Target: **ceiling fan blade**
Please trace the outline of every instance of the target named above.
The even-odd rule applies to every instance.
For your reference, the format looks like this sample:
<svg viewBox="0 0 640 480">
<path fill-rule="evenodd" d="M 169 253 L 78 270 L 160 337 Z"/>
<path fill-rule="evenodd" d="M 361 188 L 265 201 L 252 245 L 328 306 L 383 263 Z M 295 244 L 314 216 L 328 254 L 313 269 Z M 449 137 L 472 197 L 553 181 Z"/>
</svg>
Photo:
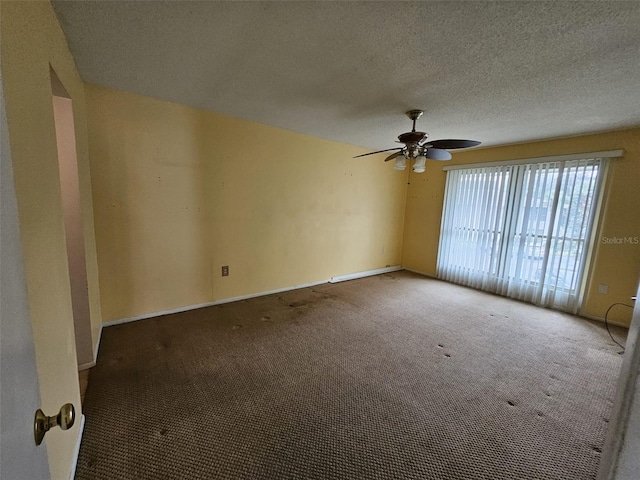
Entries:
<svg viewBox="0 0 640 480">
<path fill-rule="evenodd" d="M 437 140 L 428 142 L 428 144 L 435 148 L 442 149 L 455 149 L 468 148 L 476 146 L 482 143 L 478 141 L 469 140 L 449 139 L 443 140 Z"/>
<path fill-rule="evenodd" d="M 356 158 L 366 156 L 384 152 L 395 150 L 400 150 L 403 148 L 401 147 L 395 147 L 397 148 L 392 148 L 384 150 L 379 151 L 358 155 L 351 158 Z"/>
<path fill-rule="evenodd" d="M 400 152 L 395 152 L 389 156 L 383 161 L 387 162 L 393 160 L 397 157 L 402 154 L 401 150 Z"/>
<path fill-rule="evenodd" d="M 445 150 L 438 148 L 427 148 L 425 156 L 430 159 L 442 161 L 449 160 L 452 158 L 451 154 Z"/>
</svg>

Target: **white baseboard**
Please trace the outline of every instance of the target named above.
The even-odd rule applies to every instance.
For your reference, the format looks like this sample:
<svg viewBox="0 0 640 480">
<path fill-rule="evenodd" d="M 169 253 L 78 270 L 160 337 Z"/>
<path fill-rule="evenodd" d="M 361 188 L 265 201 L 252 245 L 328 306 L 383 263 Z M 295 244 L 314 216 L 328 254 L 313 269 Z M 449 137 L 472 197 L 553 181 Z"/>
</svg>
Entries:
<svg viewBox="0 0 640 480">
<path fill-rule="evenodd" d="M 233 297 L 205 303 L 181 307 L 173 309 L 155 312 L 132 317 L 103 322 L 102 327 L 107 327 L 131 322 L 155 317 L 184 312 L 196 309 L 224 304 L 253 298 L 263 296 L 270 295 L 303 288 L 307 288 L 328 283 L 328 279 L 322 281 L 292 286 L 274 290 L 260 292 L 241 296 Z"/>
<path fill-rule="evenodd" d="M 199 304 L 191 305 L 125 318 L 102 322 L 99 338 L 95 349 L 94 364 L 97 356 L 102 328 L 170 314 L 179 313 L 206 307 L 213 306 L 269 295 L 305 288 L 309 288 L 315 286 L 328 283 L 335 283 L 348 280 L 397 271 L 404 269 L 400 265 L 339 276 L 331 277 L 332 279 L 315 282 L 291 286 L 273 290 L 259 292 L 251 294 L 228 298 Z"/>
<path fill-rule="evenodd" d="M 81 371 L 89 369 L 95 366 L 96 365 L 96 361 L 94 359 L 93 361 L 86 363 L 78 365 L 78 371 Z"/>
<path fill-rule="evenodd" d="M 421 271 L 405 267 L 402 268 L 407 271 L 425 276 L 430 278 L 437 279 L 437 277 L 428 273 Z M 598 317 L 590 315 L 579 313 L 578 316 L 592 320 L 598 321 L 604 323 L 604 317 Z M 617 326 L 625 328 L 629 328 L 629 325 L 613 320 L 607 320 L 608 324 Z M 508 296 L 504 298 L 509 298 Z"/>
<path fill-rule="evenodd" d="M 425 276 L 430 278 L 437 279 L 437 277 L 428 273 L 421 271 L 405 267 L 402 268 L 407 271 Z M 592 320 L 597 321 L 604 323 L 604 317 L 598 317 L 590 315 L 579 313 L 578 316 Z M 625 328 L 629 329 L 629 325 L 613 320 L 607 320 L 608 324 Z M 509 298 L 508 296 L 504 298 Z"/>
<path fill-rule="evenodd" d="M 93 357 L 94 366 L 97 361 L 98 354 L 100 345 L 103 328 L 103 324 L 101 324 L 100 327 L 98 334 L 98 338 L 97 338 L 94 350 L 94 359 Z"/>
<path fill-rule="evenodd" d="M 81 371 L 92 368 L 96 365 L 99 348 L 101 339 L 102 331 L 104 324 L 101 324 L 98 332 L 98 336 L 95 343 L 93 351 L 93 360 L 90 362 L 82 364 L 78 366 L 78 370 Z"/>
<path fill-rule="evenodd" d="M 78 457 L 83 435 L 85 423 L 85 416 L 81 414 L 80 421 L 80 427 L 73 456 L 71 469 L 69 479 L 72 480 L 75 478 Z"/>
<path fill-rule="evenodd" d="M 597 321 L 604 323 L 604 318 L 581 313 L 578 314 L 578 315 L 585 318 L 592 320 Z M 608 319 L 607 322 L 609 325 L 613 325 L 629 329 L 629 325 L 613 320 Z"/>
<path fill-rule="evenodd" d="M 395 266 L 387 267 L 378 269 L 337 276 L 332 277 L 329 281 L 331 283 L 336 283 L 355 279 L 387 273 L 398 271 L 403 269 L 400 265 Z"/>
<path fill-rule="evenodd" d="M 269 295 L 295 290 L 303 288 L 308 288 L 328 283 L 333 283 L 402 270 L 402 266 L 398 265 L 396 266 L 388 267 L 345 275 L 332 277 L 331 279 L 272 290 L 218 300 L 210 302 L 192 305 L 125 318 L 108 321 L 102 323 L 94 350 L 94 361 L 79 366 L 79 370 L 90 368 L 96 365 L 98 352 L 100 344 L 102 332 L 103 328 L 145 319 L 193 310 L 206 307 L 213 306 Z"/>
<path fill-rule="evenodd" d="M 414 273 L 431 278 L 436 279 L 438 278 L 436 276 L 419 270 L 413 269 L 407 267 L 403 267 L 404 270 Z"/>
<path fill-rule="evenodd" d="M 328 280 L 323 280 L 321 281 L 304 284 L 297 285 L 269 291 L 260 292 L 252 294 L 224 299 L 213 302 L 212 305 L 217 305 L 229 303 L 264 296 L 295 290 L 304 288 L 308 288 L 328 283 Z"/>
<path fill-rule="evenodd" d="M 107 327 L 127 323 L 150 318 L 178 313 L 206 307 L 216 305 L 216 302 L 209 302 L 205 303 L 197 304 L 172 309 L 154 312 L 146 314 L 103 322 L 102 327 Z"/>
</svg>

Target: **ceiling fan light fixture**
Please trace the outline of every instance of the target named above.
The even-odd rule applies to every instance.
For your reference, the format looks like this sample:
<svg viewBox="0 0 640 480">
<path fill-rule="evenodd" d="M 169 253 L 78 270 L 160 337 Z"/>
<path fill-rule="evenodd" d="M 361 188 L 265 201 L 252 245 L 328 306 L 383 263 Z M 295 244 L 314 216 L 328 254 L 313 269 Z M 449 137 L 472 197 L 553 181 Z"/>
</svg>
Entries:
<svg viewBox="0 0 640 480">
<path fill-rule="evenodd" d="M 413 167 L 413 171 L 416 173 L 421 173 L 425 172 L 426 166 L 426 158 L 424 155 L 420 155 L 416 157 Z"/>
<path fill-rule="evenodd" d="M 398 155 L 395 161 L 394 168 L 394 170 L 405 170 L 406 166 L 406 158 L 401 154 L 399 155 Z"/>
<path fill-rule="evenodd" d="M 417 173 L 421 173 L 425 171 L 426 165 L 426 158 L 442 161 L 451 160 L 450 149 L 457 149 L 468 148 L 480 145 L 479 141 L 455 139 L 436 140 L 427 142 L 428 133 L 416 131 L 416 120 L 423 114 L 423 110 L 411 110 L 405 113 L 413 123 L 411 131 L 399 135 L 397 143 L 405 144 L 404 146 L 371 152 L 355 156 L 354 158 L 360 157 L 398 150 L 400 151 L 387 156 L 384 161 L 387 162 L 395 160 L 394 170 L 406 170 L 406 160 L 413 161 L 413 165 L 412 170 Z"/>
</svg>

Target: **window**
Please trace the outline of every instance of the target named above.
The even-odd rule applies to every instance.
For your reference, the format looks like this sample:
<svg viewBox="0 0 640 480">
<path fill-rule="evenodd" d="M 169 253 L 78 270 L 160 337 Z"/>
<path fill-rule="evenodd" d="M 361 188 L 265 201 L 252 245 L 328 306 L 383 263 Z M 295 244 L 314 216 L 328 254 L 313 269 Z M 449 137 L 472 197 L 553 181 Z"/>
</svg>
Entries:
<svg viewBox="0 0 640 480">
<path fill-rule="evenodd" d="M 596 157 L 505 165 L 481 166 L 474 168 L 453 168 L 448 171 L 438 257 L 438 276 L 443 279 L 541 305 L 576 312 L 579 307 L 587 257 L 606 162 L 606 158 Z"/>
</svg>

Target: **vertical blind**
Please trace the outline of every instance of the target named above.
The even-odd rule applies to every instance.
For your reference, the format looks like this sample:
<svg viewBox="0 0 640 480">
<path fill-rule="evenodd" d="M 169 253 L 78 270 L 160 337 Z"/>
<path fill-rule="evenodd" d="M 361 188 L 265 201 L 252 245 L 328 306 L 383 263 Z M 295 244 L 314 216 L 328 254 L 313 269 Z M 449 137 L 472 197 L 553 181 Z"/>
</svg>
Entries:
<svg viewBox="0 0 640 480">
<path fill-rule="evenodd" d="M 588 250 L 606 158 L 586 159 L 451 170 L 447 172 L 445 199 L 439 246 L 437 270 L 439 278 L 540 305 L 575 312 L 579 306 Z"/>
</svg>

